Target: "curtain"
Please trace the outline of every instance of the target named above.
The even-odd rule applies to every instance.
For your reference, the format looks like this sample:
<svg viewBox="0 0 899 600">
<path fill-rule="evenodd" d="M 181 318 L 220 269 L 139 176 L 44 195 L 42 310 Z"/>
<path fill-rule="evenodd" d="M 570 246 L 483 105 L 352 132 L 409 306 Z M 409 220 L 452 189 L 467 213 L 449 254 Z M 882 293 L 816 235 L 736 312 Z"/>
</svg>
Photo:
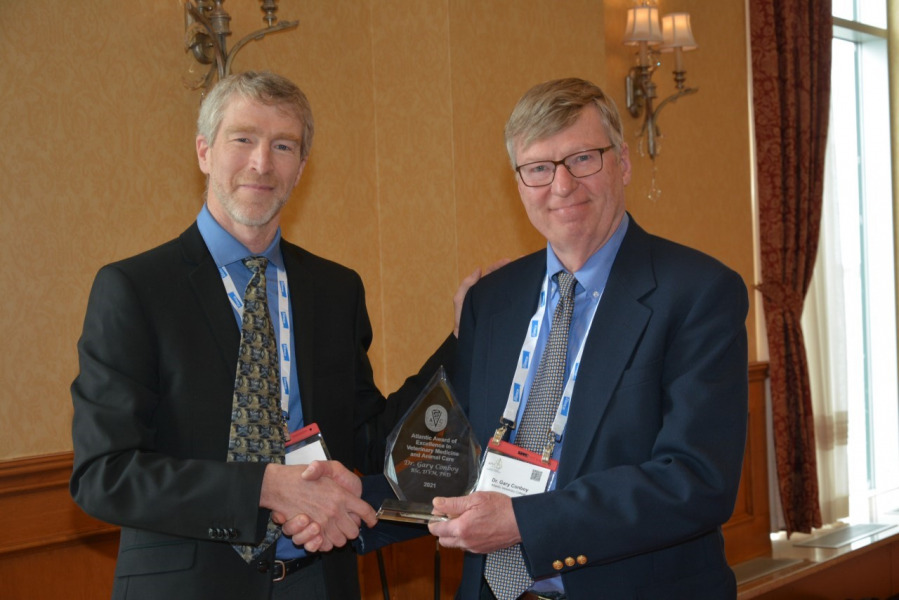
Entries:
<svg viewBox="0 0 899 600">
<path fill-rule="evenodd" d="M 817 251 L 821 216 L 825 150 L 829 111 L 832 22 L 830 0 L 750 0 L 750 33 L 758 183 L 760 249 L 762 282 L 757 286 L 762 295 L 769 347 L 769 365 L 773 426 L 778 485 L 788 535 L 821 526 L 815 447 L 815 432 L 806 355 L 800 320 L 805 297 L 809 288 Z"/>
<path fill-rule="evenodd" d="M 805 337 L 809 369 L 811 398 L 815 424 L 819 494 L 822 522 L 828 524 L 849 516 L 849 452 L 848 448 L 849 412 L 849 384 L 847 377 L 846 307 L 842 273 L 840 222 L 848 217 L 839 213 L 839 204 L 831 200 L 833 191 L 831 183 L 837 180 L 839 166 L 835 164 L 831 138 L 827 143 L 826 166 L 827 174 L 823 194 L 823 204 L 826 208 L 822 211 L 820 245 L 814 272 L 802 315 L 802 327 Z M 831 131 L 833 115 L 831 110 Z"/>
</svg>

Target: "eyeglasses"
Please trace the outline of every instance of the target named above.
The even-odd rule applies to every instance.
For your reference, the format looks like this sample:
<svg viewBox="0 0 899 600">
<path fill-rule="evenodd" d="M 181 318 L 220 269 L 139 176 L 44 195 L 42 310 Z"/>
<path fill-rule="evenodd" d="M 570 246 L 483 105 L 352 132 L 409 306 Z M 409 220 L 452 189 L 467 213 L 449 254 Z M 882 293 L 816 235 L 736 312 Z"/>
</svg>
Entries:
<svg viewBox="0 0 899 600">
<path fill-rule="evenodd" d="M 559 165 L 564 165 L 571 175 L 576 178 L 583 178 L 600 172 L 603 167 L 603 154 L 612 149 L 614 145 L 610 145 L 603 148 L 589 149 L 578 152 L 565 157 L 561 160 L 555 161 L 550 160 L 534 162 L 519 166 L 515 169 L 524 184 L 529 187 L 541 187 L 551 184 L 554 180 L 556 169 Z"/>
</svg>

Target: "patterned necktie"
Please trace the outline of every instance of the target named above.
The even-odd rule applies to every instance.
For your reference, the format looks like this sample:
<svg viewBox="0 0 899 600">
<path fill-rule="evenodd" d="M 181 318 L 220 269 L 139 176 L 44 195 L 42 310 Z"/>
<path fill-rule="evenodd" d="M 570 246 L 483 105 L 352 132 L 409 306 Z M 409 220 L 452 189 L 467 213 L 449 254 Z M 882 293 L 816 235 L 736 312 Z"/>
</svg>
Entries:
<svg viewBox="0 0 899 600">
<path fill-rule="evenodd" d="M 253 273 L 244 293 L 240 346 L 238 356 L 232 407 L 232 419 L 227 460 L 231 462 L 248 462 L 283 463 L 286 434 L 280 404 L 279 360 L 273 326 L 268 311 L 265 270 L 269 260 L 263 257 L 250 257 L 242 261 Z M 280 527 L 269 519 L 265 539 L 257 546 L 234 544 L 234 548 L 248 563 L 255 559 L 281 535 Z"/>
<path fill-rule="evenodd" d="M 516 445 L 541 454 L 547 442 L 551 426 L 563 393 L 569 331 L 574 303 L 573 293 L 577 282 L 573 275 L 564 270 L 557 273 L 559 288 L 559 300 L 554 313 L 548 340 L 538 367 L 518 430 Z M 520 543 L 489 554 L 486 558 L 485 577 L 497 600 L 515 600 L 533 584 L 521 552 Z"/>
</svg>

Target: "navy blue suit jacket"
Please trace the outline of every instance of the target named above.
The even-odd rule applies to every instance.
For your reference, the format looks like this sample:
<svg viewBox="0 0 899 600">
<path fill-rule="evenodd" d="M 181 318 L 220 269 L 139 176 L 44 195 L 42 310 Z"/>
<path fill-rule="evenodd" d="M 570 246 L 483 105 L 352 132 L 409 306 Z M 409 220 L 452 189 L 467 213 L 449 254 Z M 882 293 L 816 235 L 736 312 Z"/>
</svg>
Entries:
<svg viewBox="0 0 899 600">
<path fill-rule="evenodd" d="M 748 366 L 745 320 L 748 309 L 747 289 L 739 275 L 707 255 L 645 233 L 632 218 L 589 332 L 573 395 L 554 492 L 512 499 L 524 553 L 531 575 L 539 579 L 560 573 L 570 600 L 609 598 L 735 598 L 735 579 L 725 560 L 720 527 L 731 516 L 739 483 L 747 424 Z M 545 250 L 518 260 L 480 280 L 468 293 L 462 314 L 454 387 L 483 447 L 499 424 L 529 319 L 533 315 L 546 266 Z M 465 559 L 459 598 L 477 599 L 483 572 L 484 555 L 468 554 Z"/>
</svg>

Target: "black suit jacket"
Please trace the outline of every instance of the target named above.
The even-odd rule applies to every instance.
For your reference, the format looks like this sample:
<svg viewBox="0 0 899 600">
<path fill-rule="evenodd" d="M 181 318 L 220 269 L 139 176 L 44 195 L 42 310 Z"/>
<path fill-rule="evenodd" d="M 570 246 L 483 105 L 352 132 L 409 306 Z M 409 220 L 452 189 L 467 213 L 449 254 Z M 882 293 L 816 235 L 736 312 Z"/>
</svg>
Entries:
<svg viewBox="0 0 899 600">
<path fill-rule="evenodd" d="M 113 598 L 170 598 L 261 599 L 270 597 L 273 548 L 254 564 L 246 565 L 230 543 L 256 543 L 262 538 L 269 512 L 258 507 L 264 465 L 226 463 L 239 332 L 214 262 L 195 224 L 177 239 L 148 252 L 101 268 L 94 282 L 79 345 L 80 372 L 72 386 L 74 466 L 70 489 L 74 499 L 89 514 L 122 527 Z M 367 353 L 372 337 L 362 282 L 355 272 L 282 241 L 281 246 L 290 288 L 300 391 L 305 422 L 318 423 L 333 458 L 361 470 L 379 469 L 384 454 L 378 442 L 416 396 L 439 365 L 449 363 L 453 346 L 452 336 L 414 378 L 410 378 L 390 401 L 386 401 L 375 386 Z M 355 554 L 348 548 L 325 554 L 323 565 L 328 592 L 337 599 L 359 596 Z"/>
<path fill-rule="evenodd" d="M 512 499 L 530 574 L 539 578 L 560 574 L 570 600 L 653 598 L 735 598 L 735 579 L 725 560 L 720 527 L 731 515 L 739 483 L 746 435 L 748 396 L 746 318 L 748 307 L 747 291 L 739 275 L 707 255 L 648 234 L 631 219 L 589 332 L 572 398 L 554 492 Z M 466 408 L 479 442 L 486 448 L 502 414 L 528 321 L 536 310 L 537 297 L 546 268 L 545 251 L 538 251 L 487 276 L 470 289 L 463 311 L 454 384 L 460 401 Z M 466 555 L 459 599 L 477 599 L 483 572 L 484 555 Z"/>
</svg>

